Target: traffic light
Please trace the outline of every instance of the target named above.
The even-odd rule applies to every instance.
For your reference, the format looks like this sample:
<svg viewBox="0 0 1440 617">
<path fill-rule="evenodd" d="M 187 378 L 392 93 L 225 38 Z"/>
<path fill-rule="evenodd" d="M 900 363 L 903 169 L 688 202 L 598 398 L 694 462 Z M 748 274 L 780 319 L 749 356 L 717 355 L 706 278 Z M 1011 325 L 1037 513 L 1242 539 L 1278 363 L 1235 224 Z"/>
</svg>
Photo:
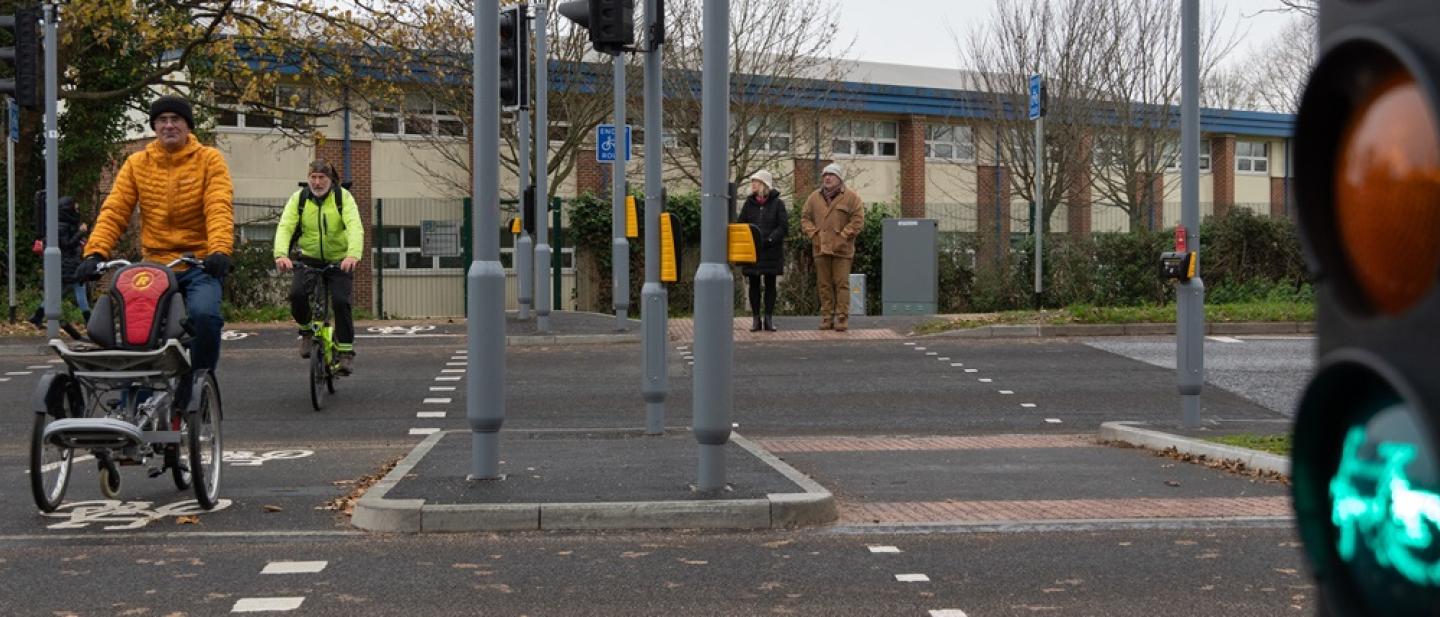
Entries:
<svg viewBox="0 0 1440 617">
<path fill-rule="evenodd" d="M 11 62 L 14 77 L 0 80 L 0 93 L 12 95 L 20 106 L 29 109 L 38 109 L 42 107 L 41 35 L 39 25 L 41 18 L 41 7 L 36 3 L 24 3 L 17 6 L 13 15 L 0 15 L 0 26 L 10 34 L 12 46 L 0 48 L 0 59 Z"/>
<path fill-rule="evenodd" d="M 573 0 L 559 5 L 558 9 L 561 15 L 588 30 L 591 43 L 596 51 L 614 55 L 632 48 L 635 42 L 634 25 L 634 0 Z"/>
<path fill-rule="evenodd" d="M 529 52 L 528 22 L 526 14 L 526 6 L 522 4 L 508 7 L 500 11 L 499 28 L 500 97 L 503 108 L 519 108 L 528 107 L 528 66 Z"/>
<path fill-rule="evenodd" d="M 1299 231 L 1314 279 L 1317 302 L 1318 368 L 1303 394 L 1296 419 L 1293 452 L 1293 501 L 1307 560 L 1319 583 L 1321 614 L 1333 616 L 1386 615 L 1390 617 L 1432 616 L 1440 605 L 1440 394 L 1440 196 L 1440 43 L 1432 34 L 1440 28 L 1440 7 L 1431 0 L 1389 0 L 1382 2 L 1320 0 L 1318 29 L 1321 54 L 1302 99 L 1295 134 Z"/>
</svg>

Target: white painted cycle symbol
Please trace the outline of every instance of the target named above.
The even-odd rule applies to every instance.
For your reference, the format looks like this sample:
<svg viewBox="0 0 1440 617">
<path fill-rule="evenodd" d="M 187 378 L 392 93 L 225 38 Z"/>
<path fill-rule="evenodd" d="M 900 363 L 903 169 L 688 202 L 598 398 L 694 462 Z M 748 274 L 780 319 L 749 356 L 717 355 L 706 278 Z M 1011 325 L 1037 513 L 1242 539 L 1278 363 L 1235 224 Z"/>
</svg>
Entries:
<svg viewBox="0 0 1440 617">
<path fill-rule="evenodd" d="M 384 335 L 414 335 L 423 332 L 431 331 L 435 329 L 435 325 L 413 325 L 411 326 L 387 326 L 369 327 L 368 331 L 374 333 Z"/>
<path fill-rule="evenodd" d="M 48 529 L 80 529 L 95 525 L 102 525 L 101 529 L 110 531 L 140 529 L 157 520 L 175 516 L 199 515 L 207 513 L 195 500 L 187 500 L 153 508 L 153 502 L 142 501 L 124 502 L 117 500 L 93 500 L 63 504 L 54 513 L 41 513 L 47 517 L 68 519 L 62 522 L 50 525 Z M 215 508 L 207 512 L 215 512 L 229 507 L 233 502 L 228 499 L 220 499 Z"/>
<path fill-rule="evenodd" d="M 228 330 L 222 331 L 222 340 L 227 341 L 241 340 L 253 335 L 251 333 Z"/>
<path fill-rule="evenodd" d="M 270 461 L 299 459 L 311 456 L 315 453 L 310 450 L 276 450 L 257 454 L 253 451 L 225 451 L 223 461 L 234 466 L 260 466 Z"/>
</svg>

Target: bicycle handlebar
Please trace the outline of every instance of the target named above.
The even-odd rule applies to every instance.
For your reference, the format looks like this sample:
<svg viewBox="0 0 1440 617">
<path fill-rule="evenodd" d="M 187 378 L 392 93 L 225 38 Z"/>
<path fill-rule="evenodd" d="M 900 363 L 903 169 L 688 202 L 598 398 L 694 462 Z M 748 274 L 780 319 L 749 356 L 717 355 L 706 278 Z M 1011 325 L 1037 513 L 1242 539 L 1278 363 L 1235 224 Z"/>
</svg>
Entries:
<svg viewBox="0 0 1440 617">
<path fill-rule="evenodd" d="M 204 269 L 204 261 L 196 257 L 192 253 L 187 253 L 164 265 L 168 268 L 172 268 L 181 263 Z M 97 268 L 97 273 L 103 273 L 113 269 L 132 265 L 133 262 L 123 259 L 115 259 L 117 260 L 102 261 Z"/>
</svg>

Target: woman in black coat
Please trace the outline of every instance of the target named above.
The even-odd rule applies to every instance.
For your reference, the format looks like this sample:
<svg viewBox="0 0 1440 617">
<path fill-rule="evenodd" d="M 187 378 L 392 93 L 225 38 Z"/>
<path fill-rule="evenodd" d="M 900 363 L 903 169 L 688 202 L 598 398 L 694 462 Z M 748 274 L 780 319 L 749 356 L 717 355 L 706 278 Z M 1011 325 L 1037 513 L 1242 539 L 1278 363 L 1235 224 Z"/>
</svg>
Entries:
<svg viewBox="0 0 1440 617">
<path fill-rule="evenodd" d="M 783 274 L 784 262 L 783 244 L 788 233 L 788 215 L 785 204 L 779 193 L 774 187 L 773 176 L 767 171 L 761 170 L 751 176 L 751 193 L 738 216 L 737 222 L 753 224 L 759 231 L 759 243 L 756 263 L 744 266 L 742 270 L 747 279 L 750 303 L 753 318 L 751 331 L 776 331 L 772 320 L 777 296 L 776 277 Z M 761 313 L 763 283 L 763 323 Z"/>
</svg>

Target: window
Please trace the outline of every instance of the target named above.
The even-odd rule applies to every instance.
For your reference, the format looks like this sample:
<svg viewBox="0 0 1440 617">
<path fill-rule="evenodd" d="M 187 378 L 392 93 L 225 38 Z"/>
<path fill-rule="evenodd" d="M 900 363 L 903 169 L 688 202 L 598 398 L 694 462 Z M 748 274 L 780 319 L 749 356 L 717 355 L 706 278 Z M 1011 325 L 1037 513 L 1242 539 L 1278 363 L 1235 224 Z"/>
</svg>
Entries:
<svg viewBox="0 0 1440 617">
<path fill-rule="evenodd" d="M 450 257 L 426 257 L 421 254 L 421 227 L 386 227 L 381 239 L 381 267 L 388 270 L 409 271 L 434 271 L 438 269 L 459 269 L 465 266 L 462 256 Z"/>
<path fill-rule="evenodd" d="M 1268 173 L 1269 142 L 1237 141 L 1235 157 L 1236 165 L 1236 171 L 1240 172 L 1261 173 Z"/>
<path fill-rule="evenodd" d="M 276 87 L 273 99 L 268 106 L 242 105 L 237 98 L 228 96 L 218 96 L 215 103 L 220 109 L 216 115 L 217 127 L 274 129 L 277 125 L 289 129 L 304 129 L 310 126 L 312 117 L 305 113 L 314 109 L 313 104 L 312 91 L 307 87 L 281 85 Z M 279 108 L 293 111 L 277 112 Z"/>
<path fill-rule="evenodd" d="M 371 131 L 377 135 L 390 135 L 462 137 L 467 133 L 463 120 L 452 110 L 423 96 L 411 94 L 405 97 L 403 112 L 392 103 L 380 103 L 372 110 Z"/>
<path fill-rule="evenodd" d="M 759 152 L 788 153 L 791 151 L 791 133 L 790 120 L 788 116 L 774 115 L 751 117 L 745 124 L 743 137 L 749 140 L 751 150 Z"/>
<path fill-rule="evenodd" d="M 1176 142 L 1166 145 L 1163 155 L 1167 161 L 1166 170 L 1177 171 L 1181 169 L 1180 154 L 1181 145 Z M 1211 141 L 1202 138 L 1199 142 L 1199 172 L 1206 173 L 1211 171 Z"/>
<path fill-rule="evenodd" d="M 968 126 L 938 125 L 926 125 L 926 157 L 930 159 L 970 162 L 975 161 L 975 148 L 972 128 Z"/>
<path fill-rule="evenodd" d="M 834 154 L 862 157 L 878 157 L 893 158 L 898 156 L 897 123 L 892 121 L 837 121 L 834 126 L 833 147 Z"/>
<path fill-rule="evenodd" d="M 682 147 L 694 149 L 699 147 L 700 139 L 698 131 L 691 129 L 685 129 L 673 127 L 667 127 L 663 129 L 662 140 L 662 147 L 666 149 L 677 149 Z"/>
<path fill-rule="evenodd" d="M 449 257 L 426 257 L 421 254 L 421 227 L 391 227 L 387 226 L 381 239 L 381 265 L 384 269 L 405 272 L 431 272 L 464 270 L 469 267 L 464 255 Z M 513 270 L 515 236 L 508 229 L 500 230 L 500 261 L 503 268 Z M 563 272 L 571 272 L 574 267 L 574 247 L 552 247 L 552 251 L 559 253 Z"/>
</svg>

